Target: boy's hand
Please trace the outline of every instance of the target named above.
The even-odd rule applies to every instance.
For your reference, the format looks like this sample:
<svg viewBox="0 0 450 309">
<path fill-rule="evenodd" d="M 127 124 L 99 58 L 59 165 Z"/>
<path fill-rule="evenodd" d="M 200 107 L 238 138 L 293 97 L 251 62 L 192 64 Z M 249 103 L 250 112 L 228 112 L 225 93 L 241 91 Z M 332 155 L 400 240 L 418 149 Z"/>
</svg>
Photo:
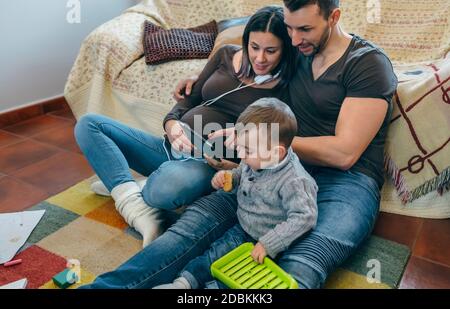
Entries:
<svg viewBox="0 0 450 309">
<path fill-rule="evenodd" d="M 225 171 L 222 170 L 222 171 L 217 172 L 214 176 L 211 182 L 211 186 L 212 185 L 214 189 L 218 190 L 222 188 L 223 188 L 225 181 Z"/>
<path fill-rule="evenodd" d="M 251 253 L 252 258 L 257 262 L 260 264 L 262 264 L 267 254 L 265 249 L 263 245 L 259 242 L 255 245 L 255 246 Z"/>
</svg>

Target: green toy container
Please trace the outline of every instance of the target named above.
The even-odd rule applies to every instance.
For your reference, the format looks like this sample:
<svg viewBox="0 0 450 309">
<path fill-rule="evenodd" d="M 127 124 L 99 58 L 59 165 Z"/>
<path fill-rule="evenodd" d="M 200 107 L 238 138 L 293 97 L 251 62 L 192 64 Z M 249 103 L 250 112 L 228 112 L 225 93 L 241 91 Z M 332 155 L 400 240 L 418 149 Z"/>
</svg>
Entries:
<svg viewBox="0 0 450 309">
<path fill-rule="evenodd" d="M 251 256 L 254 245 L 248 242 L 241 245 L 214 262 L 211 266 L 211 270 L 212 276 L 225 284 L 232 289 L 294 289 L 298 288 L 297 282 L 287 273 L 283 270 L 270 259 L 266 257 L 263 264 L 256 263 Z"/>
</svg>

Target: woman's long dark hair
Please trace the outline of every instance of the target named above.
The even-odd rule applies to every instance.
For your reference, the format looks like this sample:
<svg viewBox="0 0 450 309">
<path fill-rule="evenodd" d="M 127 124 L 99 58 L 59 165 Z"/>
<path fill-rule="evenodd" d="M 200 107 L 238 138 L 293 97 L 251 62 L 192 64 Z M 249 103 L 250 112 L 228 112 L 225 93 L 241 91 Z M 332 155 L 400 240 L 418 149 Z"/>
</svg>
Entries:
<svg viewBox="0 0 450 309">
<path fill-rule="evenodd" d="M 289 82 L 295 71 L 296 67 L 295 49 L 292 45 L 284 20 L 283 9 L 279 6 L 267 6 L 257 11 L 249 20 L 244 30 L 242 40 L 242 47 L 243 51 L 241 68 L 237 74 L 239 78 L 254 78 L 255 74 L 249 60 L 248 49 L 249 38 L 250 32 L 269 32 L 271 33 L 282 41 L 282 52 L 280 62 L 277 67 L 272 70 L 271 74 L 274 75 L 280 71 L 280 86 L 284 86 Z"/>
</svg>

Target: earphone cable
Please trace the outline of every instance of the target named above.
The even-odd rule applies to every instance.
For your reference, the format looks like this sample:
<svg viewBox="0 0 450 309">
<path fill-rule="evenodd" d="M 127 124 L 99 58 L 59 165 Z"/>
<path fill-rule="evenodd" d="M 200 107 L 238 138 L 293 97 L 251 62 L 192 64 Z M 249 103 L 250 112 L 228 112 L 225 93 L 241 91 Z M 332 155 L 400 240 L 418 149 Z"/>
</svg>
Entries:
<svg viewBox="0 0 450 309">
<path fill-rule="evenodd" d="M 242 87 L 243 83 L 242 81 L 238 87 L 223 94 L 213 99 L 208 100 L 202 103 L 201 106 L 209 106 L 216 102 L 216 101 L 229 94 L 242 89 L 258 84 L 257 82 L 253 82 L 253 83 L 243 86 Z"/>
</svg>

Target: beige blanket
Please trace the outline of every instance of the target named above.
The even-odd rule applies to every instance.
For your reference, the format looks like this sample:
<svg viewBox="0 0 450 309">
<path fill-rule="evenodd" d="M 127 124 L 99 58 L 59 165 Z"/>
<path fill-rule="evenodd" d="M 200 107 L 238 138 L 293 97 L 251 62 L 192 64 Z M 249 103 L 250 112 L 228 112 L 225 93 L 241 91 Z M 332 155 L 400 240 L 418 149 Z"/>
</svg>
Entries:
<svg viewBox="0 0 450 309">
<path fill-rule="evenodd" d="M 409 0 L 342 0 L 341 5 L 343 11 L 342 22 L 346 30 L 358 34 L 382 47 L 387 53 L 395 65 L 401 65 L 434 60 L 444 58 L 450 49 L 450 1 L 444 0 L 413 1 Z"/>
</svg>

